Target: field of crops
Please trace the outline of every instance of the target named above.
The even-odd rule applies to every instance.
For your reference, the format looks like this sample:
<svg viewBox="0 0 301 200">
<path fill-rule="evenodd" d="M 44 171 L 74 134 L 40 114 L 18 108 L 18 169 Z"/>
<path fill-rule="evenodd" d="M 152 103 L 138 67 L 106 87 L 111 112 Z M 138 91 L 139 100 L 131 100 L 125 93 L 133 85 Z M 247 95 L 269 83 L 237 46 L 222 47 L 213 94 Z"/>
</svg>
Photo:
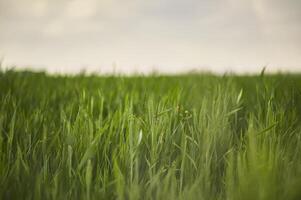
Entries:
<svg viewBox="0 0 301 200">
<path fill-rule="evenodd" d="M 276 200 L 301 200 L 301 75 L 280 74 L 276 75 L 238 76 L 231 75 L 219 76 L 208 74 L 192 74 L 168 76 L 159 75 L 145 76 L 98 76 L 94 75 L 58 76 L 25 71 L 21 72 L 12 70 L 0 72 L 0 199 L 87 199 L 155 199 L 188 200 L 192 199 L 263 200 L 267 199 Z"/>
</svg>

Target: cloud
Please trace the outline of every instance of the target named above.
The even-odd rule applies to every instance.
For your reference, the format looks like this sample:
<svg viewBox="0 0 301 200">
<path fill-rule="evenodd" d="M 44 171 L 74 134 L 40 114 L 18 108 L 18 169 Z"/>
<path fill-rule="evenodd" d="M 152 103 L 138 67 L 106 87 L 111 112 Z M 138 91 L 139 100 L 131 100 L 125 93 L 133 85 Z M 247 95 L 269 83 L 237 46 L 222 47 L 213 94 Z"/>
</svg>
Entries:
<svg viewBox="0 0 301 200">
<path fill-rule="evenodd" d="M 31 63 L 52 65 L 64 65 L 65 63 L 95 65 L 102 63 L 111 63 L 115 61 L 124 66 L 138 65 L 149 66 L 157 65 L 164 66 L 196 66 L 201 65 L 220 66 L 263 65 L 269 62 L 279 64 L 296 65 L 301 62 L 300 55 L 301 30 L 300 26 L 301 16 L 301 1 L 296 0 L 174 0 L 62 0 L 0 0 L 0 52 L 6 52 L 10 60 L 26 64 Z"/>
<path fill-rule="evenodd" d="M 90 18 L 96 15 L 98 8 L 98 1 L 94 0 L 84 0 L 86 1 L 78 0 L 72 0 L 74 1 L 69 1 L 66 5 L 66 9 L 64 10 L 64 14 L 66 17 L 73 18 L 77 19 Z"/>
</svg>

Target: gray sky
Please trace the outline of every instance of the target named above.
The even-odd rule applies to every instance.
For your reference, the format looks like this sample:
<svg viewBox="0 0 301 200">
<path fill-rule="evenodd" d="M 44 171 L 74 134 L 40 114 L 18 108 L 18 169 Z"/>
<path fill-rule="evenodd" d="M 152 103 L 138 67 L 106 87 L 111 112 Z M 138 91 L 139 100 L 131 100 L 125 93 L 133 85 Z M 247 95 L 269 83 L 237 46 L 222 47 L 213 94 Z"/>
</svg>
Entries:
<svg viewBox="0 0 301 200">
<path fill-rule="evenodd" d="M 46 69 L 51 72 L 77 72 L 84 68 L 88 71 L 107 72 L 117 71 L 126 72 L 148 72 L 154 70 L 165 72 L 179 72 L 194 69 L 208 70 L 216 72 L 232 71 L 237 72 L 259 72 L 266 64 L 269 71 L 301 71 L 301 0 L 296 0 L 0 0 L 0 54 L 4 59 L 4 65 L 15 64 L 19 66 L 30 66 L 36 69 Z"/>
</svg>

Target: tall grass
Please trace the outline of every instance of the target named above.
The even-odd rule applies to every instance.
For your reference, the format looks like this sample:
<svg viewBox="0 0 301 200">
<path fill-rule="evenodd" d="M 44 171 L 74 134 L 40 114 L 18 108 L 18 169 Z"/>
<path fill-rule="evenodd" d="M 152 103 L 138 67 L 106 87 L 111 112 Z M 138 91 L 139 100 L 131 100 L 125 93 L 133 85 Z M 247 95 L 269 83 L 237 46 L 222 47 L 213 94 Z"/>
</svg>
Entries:
<svg viewBox="0 0 301 200">
<path fill-rule="evenodd" d="M 0 74 L 0 199 L 164 199 L 241 199 L 246 200 L 283 199 L 294 200 L 301 199 L 301 76 L 297 75 L 225 76 L 221 77 L 208 74 L 195 74 L 176 76 L 123 77 L 76 76 L 51 76 L 41 73 L 7 71 Z"/>
</svg>

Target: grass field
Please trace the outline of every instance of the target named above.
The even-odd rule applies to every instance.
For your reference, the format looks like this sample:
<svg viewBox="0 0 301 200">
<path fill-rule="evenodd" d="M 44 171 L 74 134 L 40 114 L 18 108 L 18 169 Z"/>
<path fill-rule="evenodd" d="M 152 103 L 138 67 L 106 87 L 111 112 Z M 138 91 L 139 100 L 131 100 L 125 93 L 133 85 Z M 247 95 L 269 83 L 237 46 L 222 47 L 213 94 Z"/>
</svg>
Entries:
<svg viewBox="0 0 301 200">
<path fill-rule="evenodd" d="M 141 199 L 205 199 L 278 200 L 301 200 L 301 75 L 280 75 L 236 76 L 232 75 L 218 76 L 207 74 L 190 74 L 174 76 L 134 76 L 130 77 L 114 76 L 99 77 L 91 75 L 63 76 L 48 75 L 44 73 L 18 72 L 13 70 L 0 73 L 0 199 Z"/>
</svg>

